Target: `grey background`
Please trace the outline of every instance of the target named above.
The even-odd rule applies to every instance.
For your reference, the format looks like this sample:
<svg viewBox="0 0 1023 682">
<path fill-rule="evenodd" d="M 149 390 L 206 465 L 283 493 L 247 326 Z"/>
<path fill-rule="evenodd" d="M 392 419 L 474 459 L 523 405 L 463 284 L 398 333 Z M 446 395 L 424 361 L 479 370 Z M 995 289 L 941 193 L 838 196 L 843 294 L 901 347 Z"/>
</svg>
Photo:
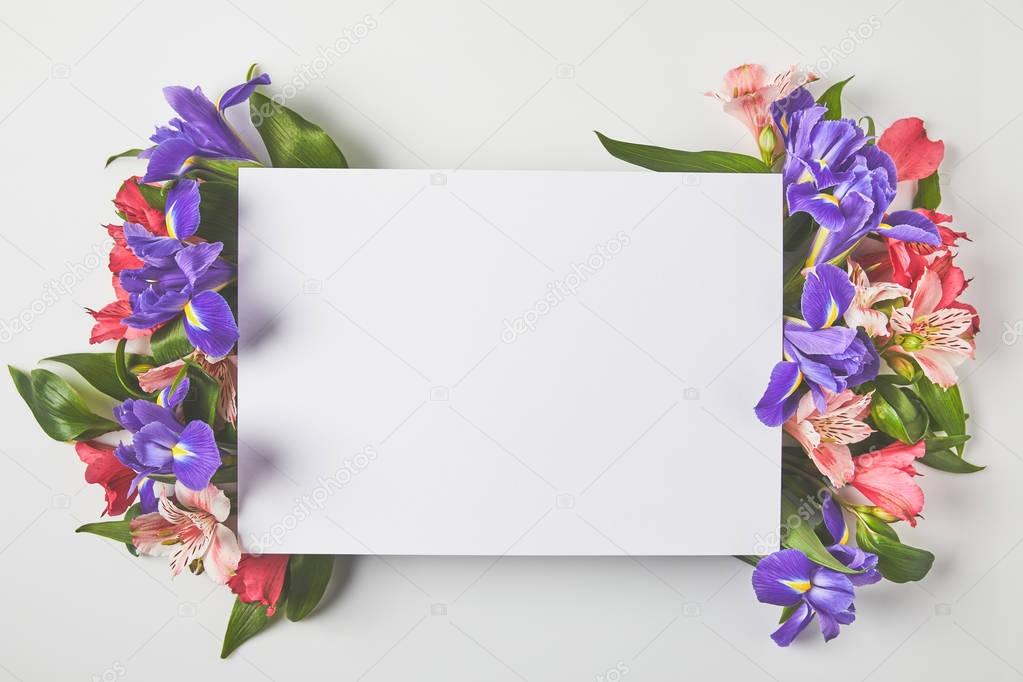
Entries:
<svg viewBox="0 0 1023 682">
<path fill-rule="evenodd" d="M 144 143 L 152 125 L 170 116 L 158 93 L 164 84 L 202 84 L 211 95 L 238 81 L 250 62 L 259 60 L 280 85 L 297 83 L 291 104 L 334 134 L 354 166 L 619 169 L 588 131 L 676 147 L 752 150 L 743 130 L 700 93 L 717 87 L 722 71 L 746 59 L 778 69 L 794 61 L 815 66 L 832 79 L 858 74 L 848 90 L 852 114 L 870 113 L 882 126 L 903 115 L 922 115 L 947 146 L 943 207 L 975 241 L 964 246 L 961 263 L 976 278 L 967 296 L 984 314 L 977 361 L 962 369 L 974 440 L 967 453 L 989 470 L 967 478 L 926 471 L 927 518 L 904 538 L 939 555 L 933 571 L 923 584 L 874 586 L 859 593 L 859 620 L 827 647 L 812 635 L 781 651 L 768 638 L 778 610 L 754 602 L 747 567 L 731 559 L 359 558 L 319 613 L 304 624 L 279 623 L 224 663 L 216 659 L 232 596 L 203 577 L 169 580 L 163 560 L 135 560 L 115 544 L 71 532 L 101 509 L 101 490 L 85 484 L 73 449 L 44 437 L 10 386 L 0 392 L 4 428 L 0 448 L 0 568 L 4 613 L 0 630 L 0 679 L 179 679 L 185 676 L 286 680 L 324 674 L 340 679 L 614 680 L 616 666 L 627 669 L 623 679 L 729 678 L 790 680 L 1014 679 L 1023 673 L 1019 612 L 1022 559 L 1017 493 L 1022 474 L 1017 388 L 1023 380 L 1023 310 L 1015 162 L 1023 145 L 1023 95 L 1017 75 L 1023 41 L 1023 8 L 1018 1 L 958 2 L 888 0 L 801 6 L 743 1 L 517 2 L 502 0 L 447 2 L 239 3 L 226 0 L 71 3 L 41 0 L 0 9 L 0 203 L 1 321 L 25 315 L 32 325 L 2 345 L 3 360 L 26 368 L 46 355 L 86 349 L 89 320 L 80 309 L 111 300 L 100 224 L 113 218 L 108 200 L 133 163 L 101 170 L 107 154 Z M 317 55 L 353 35 L 323 71 Z M 64 277 L 73 285 L 44 299 L 50 281 Z"/>
</svg>

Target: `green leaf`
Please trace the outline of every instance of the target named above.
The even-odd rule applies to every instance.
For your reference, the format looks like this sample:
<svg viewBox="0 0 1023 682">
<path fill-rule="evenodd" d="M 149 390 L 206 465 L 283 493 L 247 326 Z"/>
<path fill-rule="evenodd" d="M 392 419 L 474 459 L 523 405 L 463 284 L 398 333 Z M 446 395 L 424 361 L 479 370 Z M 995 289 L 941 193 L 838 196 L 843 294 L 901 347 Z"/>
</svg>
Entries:
<svg viewBox="0 0 1023 682">
<path fill-rule="evenodd" d="M 101 392 L 117 400 L 123 400 L 133 397 L 117 379 L 115 365 L 116 357 L 114 353 L 74 353 L 45 358 L 43 361 L 57 362 L 68 366 L 73 369 L 92 386 Z M 147 366 L 153 366 L 153 358 L 144 355 L 128 354 L 126 358 L 128 367 Z"/>
<path fill-rule="evenodd" d="M 783 289 L 785 303 L 797 306 L 802 292 L 806 277 L 801 273 L 805 267 L 806 258 L 815 233 L 815 224 L 807 213 L 799 212 L 786 218 L 783 222 Z"/>
<path fill-rule="evenodd" d="M 135 503 L 128 508 L 123 516 L 123 520 L 129 523 L 136 518 L 142 513 L 140 503 Z M 127 550 L 134 556 L 139 556 L 138 552 L 131 540 L 128 540 L 125 544 Z"/>
<path fill-rule="evenodd" d="M 926 438 L 926 452 L 929 453 L 960 447 L 972 437 L 968 435 L 948 436 L 935 436 L 933 435 Z"/>
<path fill-rule="evenodd" d="M 163 365 L 183 357 L 192 352 L 194 348 L 186 336 L 182 316 L 166 324 L 155 332 L 151 338 L 151 351 L 156 365 Z"/>
<path fill-rule="evenodd" d="M 762 161 L 754 157 L 731 152 L 709 151 L 689 152 L 620 141 L 609 138 L 599 132 L 595 132 L 601 143 L 611 155 L 629 163 L 656 171 L 667 172 L 721 172 L 770 173 L 772 169 Z"/>
<path fill-rule="evenodd" d="M 966 417 L 958 386 L 953 386 L 945 390 L 922 375 L 917 379 L 916 387 L 921 400 L 933 419 L 937 428 L 952 436 L 959 436 L 965 434 Z M 963 450 L 960 445 L 959 451 Z"/>
<path fill-rule="evenodd" d="M 917 191 L 913 201 L 913 208 L 923 208 L 931 210 L 937 209 L 940 204 L 942 199 L 939 181 L 939 176 L 937 170 L 934 173 L 918 181 Z"/>
<path fill-rule="evenodd" d="M 900 583 L 920 580 L 926 576 L 934 562 L 934 556 L 931 552 L 901 543 L 895 531 L 886 524 L 869 515 L 857 513 L 858 522 L 856 534 L 858 546 L 864 550 L 878 555 L 878 569 L 885 578 L 893 582 Z"/>
<path fill-rule="evenodd" d="M 919 461 L 926 465 L 939 470 L 951 473 L 974 473 L 982 470 L 986 467 L 972 464 L 950 450 L 938 450 L 933 452 L 929 450 Z"/>
<path fill-rule="evenodd" d="M 308 615 L 322 599 L 333 570 L 334 557 L 325 555 L 293 555 L 289 561 L 288 569 L 289 591 L 286 609 L 287 618 L 292 621 L 299 621 Z"/>
<path fill-rule="evenodd" d="M 224 246 L 221 256 L 233 261 L 237 258 L 238 226 L 238 188 L 236 184 L 220 181 L 202 182 L 199 187 L 201 200 L 200 207 L 201 221 L 198 234 L 209 242 L 223 242 Z"/>
<path fill-rule="evenodd" d="M 919 441 L 926 433 L 929 422 L 927 412 L 920 407 L 917 397 L 909 390 L 898 386 L 895 381 L 889 379 L 887 375 L 877 377 L 875 381 L 876 390 L 871 400 L 871 414 L 876 424 L 881 431 L 907 444 L 913 444 Z"/>
<path fill-rule="evenodd" d="M 935 559 L 934 554 L 926 550 L 914 547 L 883 537 L 878 537 L 875 541 L 874 553 L 878 555 L 878 569 L 885 578 L 893 582 L 902 583 L 922 580 L 929 572 Z"/>
<path fill-rule="evenodd" d="M 138 398 L 148 398 L 147 394 L 141 391 L 138 381 L 129 371 L 125 350 L 127 339 L 122 338 L 116 346 L 114 366 L 116 378 L 123 389 L 133 397 Z"/>
<path fill-rule="evenodd" d="M 864 116 L 859 119 L 858 124 L 863 128 L 863 122 L 866 121 L 866 125 L 865 132 L 868 137 L 873 138 L 876 133 L 876 124 L 873 118 L 869 116 Z M 867 144 L 870 145 L 875 144 L 875 140 L 870 139 Z"/>
<path fill-rule="evenodd" d="M 190 382 L 190 391 L 182 406 L 184 415 L 187 420 L 200 419 L 213 427 L 216 414 L 216 407 L 219 396 L 219 386 L 217 382 L 198 366 L 190 363 L 187 371 Z"/>
<path fill-rule="evenodd" d="M 347 168 L 348 164 L 342 152 L 322 128 L 311 123 L 289 108 L 257 92 L 250 97 L 250 117 L 266 147 L 274 167 L 304 168 Z"/>
<path fill-rule="evenodd" d="M 76 529 L 75 533 L 89 533 L 128 544 L 132 544 L 132 538 L 130 524 L 130 520 L 120 520 L 116 521 L 112 521 L 91 523 L 83 525 Z"/>
<path fill-rule="evenodd" d="M 144 150 L 137 148 L 132 148 L 110 156 L 105 162 L 104 167 L 107 167 L 114 161 L 121 158 L 135 158 Z"/>
<path fill-rule="evenodd" d="M 898 541 L 899 539 L 898 534 L 891 525 L 871 514 L 867 513 L 857 513 L 857 517 L 860 523 L 866 526 L 864 532 L 869 532 L 875 535 L 880 535 L 887 538 Z M 857 531 L 859 534 L 859 527 Z"/>
<path fill-rule="evenodd" d="M 270 620 L 266 613 L 266 607 L 259 602 L 245 603 L 237 598 L 231 613 L 224 637 L 221 655 L 222 659 L 227 657 L 243 643 L 257 634 L 267 626 Z"/>
<path fill-rule="evenodd" d="M 166 192 L 163 186 L 152 185 L 140 183 L 137 186 L 143 198 L 150 207 L 157 209 L 161 211 L 165 211 L 166 205 Z"/>
<path fill-rule="evenodd" d="M 190 171 L 186 173 L 186 177 L 215 181 L 228 181 L 237 182 L 239 168 L 262 167 L 260 163 L 246 160 L 222 159 L 207 157 L 194 157 L 194 163 Z"/>
<path fill-rule="evenodd" d="M 783 491 L 781 509 L 782 514 L 781 518 L 783 534 L 782 542 L 783 546 L 801 551 L 814 562 L 842 573 L 855 574 L 860 572 L 848 568 L 829 553 L 815 532 L 810 520 L 810 515 L 800 509 L 794 496 L 787 491 Z"/>
<path fill-rule="evenodd" d="M 835 83 L 831 86 L 818 98 L 817 103 L 826 106 L 828 110 L 824 117 L 825 120 L 836 120 L 842 118 L 842 109 L 841 96 L 844 88 L 854 76 L 850 76 L 849 78 Z"/>
<path fill-rule="evenodd" d="M 8 368 L 20 395 L 28 405 L 36 420 L 47 435 L 58 441 L 87 440 L 121 428 L 118 424 L 95 414 L 90 410 L 76 390 L 61 377 L 47 370 L 35 369 L 28 375 L 13 367 Z"/>
</svg>

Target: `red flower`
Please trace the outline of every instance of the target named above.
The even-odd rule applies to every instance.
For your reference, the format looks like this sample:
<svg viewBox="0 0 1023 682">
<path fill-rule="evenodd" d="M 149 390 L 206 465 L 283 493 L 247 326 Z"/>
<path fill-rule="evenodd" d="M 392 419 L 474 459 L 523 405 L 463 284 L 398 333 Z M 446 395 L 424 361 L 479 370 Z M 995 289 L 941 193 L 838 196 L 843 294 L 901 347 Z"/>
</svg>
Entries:
<svg viewBox="0 0 1023 682">
<path fill-rule="evenodd" d="M 121 321 L 132 313 L 127 294 L 120 286 L 119 274 L 123 271 L 142 267 L 143 263 L 128 247 L 123 232 L 123 225 L 106 225 L 106 230 L 114 242 L 109 258 L 109 268 L 113 276 L 112 283 L 117 299 L 98 310 L 86 309 L 96 321 L 90 336 L 90 343 L 98 343 L 109 340 L 132 339 L 148 336 L 156 329 L 137 329 L 126 326 Z M 124 181 L 114 200 L 117 210 L 124 215 L 126 221 L 142 225 L 156 236 L 167 236 L 164 215 L 160 210 L 151 207 L 144 199 L 139 189 L 137 176 Z"/>
<path fill-rule="evenodd" d="M 917 517 L 924 505 L 924 493 L 912 478 L 919 475 L 913 465 L 914 461 L 925 454 L 926 443 L 922 440 L 913 445 L 895 443 L 877 451 L 854 458 L 855 472 L 850 484 L 877 506 L 890 514 L 915 526 Z"/>
<path fill-rule="evenodd" d="M 942 294 L 936 309 L 951 308 L 967 310 L 973 314 L 972 334 L 976 334 L 980 328 L 979 316 L 974 307 L 956 300 L 963 292 L 969 283 L 963 271 L 953 263 L 954 253 L 952 249 L 956 246 L 959 239 L 968 239 L 966 232 L 956 232 L 943 223 L 952 222 L 952 216 L 923 209 L 916 209 L 937 225 L 942 239 L 942 244 L 937 246 L 899 241 L 891 239 L 887 240 L 888 251 L 891 267 L 890 279 L 898 284 L 913 290 L 926 269 L 934 271 L 941 280 Z"/>
<path fill-rule="evenodd" d="M 935 172 L 943 159 L 944 151 L 943 141 L 928 140 L 922 119 L 914 117 L 899 119 L 883 132 L 876 145 L 891 157 L 896 167 L 898 181 L 917 180 L 927 177 Z"/>
<path fill-rule="evenodd" d="M 103 514 L 114 516 L 123 514 L 136 498 L 136 492 L 129 493 L 130 484 L 136 473 L 122 464 L 114 455 L 114 447 L 94 441 L 76 443 L 75 449 L 80 459 L 86 464 L 85 479 L 88 483 L 101 485 L 105 490 L 106 505 Z"/>
<path fill-rule="evenodd" d="M 237 568 L 236 574 L 228 581 L 228 585 L 241 601 L 247 603 L 261 603 L 267 606 L 267 615 L 271 616 L 275 613 L 283 588 L 290 555 L 259 555 L 243 554 Z"/>
<path fill-rule="evenodd" d="M 144 262 L 136 256 L 128 247 L 123 232 L 123 225 L 107 225 L 106 228 L 114 243 L 109 256 L 109 268 L 111 272 L 116 275 L 125 270 L 142 268 Z"/>
<path fill-rule="evenodd" d="M 139 189 L 139 177 L 135 176 L 124 180 L 113 201 L 118 211 L 124 215 L 126 221 L 139 224 L 147 228 L 151 232 L 159 236 L 167 236 L 164 216 L 161 210 L 151 207 L 145 200 Z"/>
</svg>

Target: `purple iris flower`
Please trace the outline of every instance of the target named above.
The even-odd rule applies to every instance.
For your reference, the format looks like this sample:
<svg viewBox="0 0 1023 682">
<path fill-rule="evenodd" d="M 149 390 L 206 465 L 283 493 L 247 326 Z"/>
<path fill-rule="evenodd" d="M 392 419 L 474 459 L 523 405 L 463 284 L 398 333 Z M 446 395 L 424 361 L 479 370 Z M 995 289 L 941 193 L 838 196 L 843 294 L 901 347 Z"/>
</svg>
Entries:
<svg viewBox="0 0 1023 682">
<path fill-rule="evenodd" d="M 803 319 L 787 318 L 783 327 L 783 360 L 773 368 L 767 389 L 754 409 L 758 417 L 767 426 L 779 426 L 796 411 L 804 382 L 812 393 L 818 410 L 824 414 L 827 406 L 824 388 L 836 393 L 873 379 L 879 370 L 880 359 L 870 338 L 861 330 L 833 325 L 841 319 L 854 297 L 855 288 L 845 271 L 833 265 L 823 263 L 807 270 L 801 301 Z"/>
<path fill-rule="evenodd" d="M 255 161 L 255 156 L 223 117 L 226 109 L 246 101 L 258 85 L 270 84 L 269 74 L 262 74 L 227 90 L 215 104 L 197 87 L 190 89 L 180 86 L 165 87 L 163 92 L 166 100 L 178 115 L 165 126 L 158 126 L 151 139 L 156 144 L 138 155 L 142 158 L 148 158 L 149 162 L 143 182 L 147 183 L 178 178 L 194 166 L 195 158 L 220 158 Z"/>
<path fill-rule="evenodd" d="M 849 579 L 856 587 L 875 583 L 881 580 L 882 576 L 877 569 L 878 556 L 848 544 L 850 533 L 840 505 L 834 502 L 830 494 L 827 494 L 822 504 L 823 519 L 827 531 L 831 538 L 831 544 L 827 546 L 828 551 L 843 564 L 852 569 L 862 571 L 862 573 L 849 575 Z"/>
<path fill-rule="evenodd" d="M 837 559 L 850 568 L 863 572 L 847 575 L 814 563 L 798 550 L 785 549 L 761 559 L 753 573 L 752 582 L 758 601 L 794 609 L 792 613 L 770 637 L 780 646 L 788 646 L 818 615 L 825 642 L 839 635 L 840 625 L 849 625 L 855 620 L 854 587 L 875 583 L 882 578 L 876 568 L 877 556 L 847 545 L 848 531 L 840 507 L 828 496 L 823 503 L 825 525 L 834 542 L 826 548 Z"/>
<path fill-rule="evenodd" d="M 788 97 L 772 104 L 772 114 L 785 140 L 786 158 L 783 170 L 783 182 L 789 213 L 806 212 L 820 225 L 806 262 L 809 267 L 844 255 L 869 233 L 876 232 L 893 239 L 939 245 L 940 237 L 937 228 L 931 221 L 915 211 L 896 211 L 886 217 L 885 213 L 895 196 L 897 177 L 894 164 L 889 156 L 874 145 L 851 119 L 825 120 L 826 107 L 817 105 L 807 91 L 801 88 Z"/>
<path fill-rule="evenodd" d="M 194 420 L 182 425 L 176 414 L 176 409 L 188 394 L 189 382 L 185 377 L 176 388 L 167 387 L 158 394 L 156 402 L 129 399 L 114 408 L 114 418 L 133 435 L 131 444 L 120 443 L 113 452 L 119 461 L 137 473 L 129 490 L 139 489 L 141 509 L 146 513 L 157 510 L 151 474 L 172 474 L 189 489 L 199 491 L 204 490 L 221 464 L 221 456 L 211 427 L 203 420 Z"/>
<path fill-rule="evenodd" d="M 144 330 L 169 321 L 184 313 L 183 323 L 187 337 L 193 345 L 212 357 L 221 357 L 230 352 L 238 338 L 238 329 L 232 311 L 224 298 L 217 291 L 234 279 L 234 268 L 219 257 L 223 247 L 221 242 L 188 244 L 184 240 L 195 235 L 200 223 L 199 205 L 201 201 L 197 181 L 184 179 L 177 182 L 168 193 L 166 214 L 167 236 L 154 235 L 141 225 L 126 223 L 123 229 L 127 245 L 144 263 L 142 268 L 122 271 L 120 276 L 121 285 L 128 293 L 133 313 L 123 321 L 128 326 Z"/>
</svg>

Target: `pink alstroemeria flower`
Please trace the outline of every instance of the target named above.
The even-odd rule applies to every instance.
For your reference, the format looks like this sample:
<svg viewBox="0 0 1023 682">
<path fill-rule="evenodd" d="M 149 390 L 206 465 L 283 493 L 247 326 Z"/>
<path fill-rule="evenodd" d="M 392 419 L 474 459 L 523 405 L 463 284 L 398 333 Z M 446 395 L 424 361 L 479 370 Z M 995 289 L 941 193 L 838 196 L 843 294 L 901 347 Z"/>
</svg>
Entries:
<svg viewBox="0 0 1023 682">
<path fill-rule="evenodd" d="M 912 479 L 919 474 L 912 464 L 926 453 L 926 443 L 922 440 L 912 445 L 895 443 L 884 448 L 855 458 L 855 474 L 849 484 L 883 510 L 915 527 L 916 519 L 924 507 L 924 492 Z"/>
<path fill-rule="evenodd" d="M 850 328 L 861 327 L 872 337 L 885 337 L 889 336 L 888 318 L 883 312 L 873 309 L 877 303 L 903 298 L 908 299 L 911 293 L 908 289 L 893 282 L 883 282 L 871 283 L 864 269 L 850 258 L 848 264 L 849 277 L 855 286 L 856 292 L 852 302 L 844 314 L 844 320 Z"/>
<path fill-rule="evenodd" d="M 235 535 L 225 524 L 230 512 L 230 501 L 224 493 L 211 483 L 204 491 L 195 492 L 178 482 L 174 485 L 174 501 L 168 497 L 165 490 L 161 490 L 157 512 L 140 515 L 131 522 L 133 544 L 140 553 L 153 556 L 171 556 L 171 574 L 176 577 L 188 566 L 196 573 L 204 570 L 217 584 L 226 584 L 235 574 L 242 554 Z"/>
<path fill-rule="evenodd" d="M 179 359 L 163 365 L 155 367 L 139 375 L 138 380 L 141 390 L 147 392 L 155 392 L 172 385 L 179 373 L 181 369 L 185 364 L 184 360 Z"/>
<path fill-rule="evenodd" d="M 225 422 L 233 424 L 237 423 L 237 355 L 232 355 L 216 360 L 211 359 L 201 351 L 197 350 L 192 356 L 195 363 L 212 378 L 216 381 L 219 389 L 216 411 L 217 417 Z M 157 391 L 171 385 L 184 365 L 184 360 L 178 360 L 149 370 L 138 377 L 140 388 L 147 392 Z"/>
<path fill-rule="evenodd" d="M 802 397 L 796 411 L 783 426 L 784 430 L 800 444 L 821 473 L 827 476 L 834 486 L 841 487 L 850 481 L 854 474 L 854 464 L 848 444 L 862 441 L 874 431 L 862 419 L 870 409 L 871 395 L 858 395 L 849 389 L 837 394 L 824 389 L 828 407 L 823 414 L 818 411 L 809 392 Z"/>
<path fill-rule="evenodd" d="M 765 163 L 771 164 L 777 141 L 781 139 L 780 133 L 775 129 L 770 110 L 772 102 L 785 97 L 798 88 L 817 79 L 813 73 L 805 73 L 795 65 L 769 82 L 766 70 L 759 64 L 744 64 L 727 71 L 724 77 L 724 93 L 710 92 L 704 93 L 723 102 L 724 111 L 741 121 L 754 137 Z"/>
<path fill-rule="evenodd" d="M 216 408 L 217 417 L 225 422 L 233 424 L 237 423 L 237 355 L 230 355 L 215 361 L 201 351 L 197 351 L 194 356 L 197 363 L 203 370 L 217 382 L 219 390 Z"/>
<path fill-rule="evenodd" d="M 973 358 L 975 353 L 975 343 L 972 337 L 973 323 L 973 313 L 968 309 L 949 307 L 939 307 L 943 298 L 942 278 L 932 268 L 926 268 L 917 282 L 909 306 L 892 311 L 891 324 L 895 342 L 889 351 L 910 356 L 917 361 L 926 377 L 936 384 L 946 389 L 956 383 L 957 379 L 954 367 L 967 358 Z"/>
</svg>

